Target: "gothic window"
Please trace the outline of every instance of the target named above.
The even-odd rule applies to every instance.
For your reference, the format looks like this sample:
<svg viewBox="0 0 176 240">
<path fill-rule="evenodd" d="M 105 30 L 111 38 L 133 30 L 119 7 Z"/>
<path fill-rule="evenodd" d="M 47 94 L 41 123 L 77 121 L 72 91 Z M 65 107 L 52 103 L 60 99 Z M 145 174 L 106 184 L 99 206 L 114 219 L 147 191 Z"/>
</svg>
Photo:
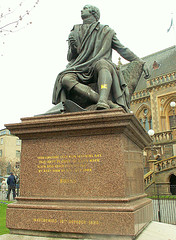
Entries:
<svg viewBox="0 0 176 240">
<path fill-rule="evenodd" d="M 149 124 L 149 122 L 147 118 L 146 117 L 145 124 L 145 130 L 148 131 L 150 129 Z"/>
<path fill-rule="evenodd" d="M 175 119 L 173 115 L 172 115 L 168 117 L 170 118 L 169 119 L 170 129 L 172 129 L 175 125 L 176 117 Z"/>
<path fill-rule="evenodd" d="M 170 106 L 171 101 L 172 102 L 176 102 L 175 93 L 170 94 L 166 95 L 160 99 L 160 122 L 161 124 L 160 131 L 167 131 L 172 130 L 172 126 L 173 128 L 175 124 L 174 121 L 174 114 L 175 116 L 176 107 L 173 109 L 174 108 Z"/>
<path fill-rule="evenodd" d="M 16 168 L 19 169 L 20 167 L 20 162 L 16 162 Z"/>
<path fill-rule="evenodd" d="M 147 105 L 142 105 L 138 110 L 136 113 L 136 117 L 137 117 L 141 124 L 145 129 L 147 132 L 150 129 L 152 129 L 152 122 L 151 111 Z"/>
</svg>

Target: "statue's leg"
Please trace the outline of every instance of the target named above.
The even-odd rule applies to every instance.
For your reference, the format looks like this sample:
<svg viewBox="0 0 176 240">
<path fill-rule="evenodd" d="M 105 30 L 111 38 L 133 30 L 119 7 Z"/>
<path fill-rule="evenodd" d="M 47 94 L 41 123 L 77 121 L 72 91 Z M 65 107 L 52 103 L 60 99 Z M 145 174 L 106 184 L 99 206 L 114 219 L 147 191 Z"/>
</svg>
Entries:
<svg viewBox="0 0 176 240">
<path fill-rule="evenodd" d="M 106 60 L 102 59 L 98 61 L 95 66 L 95 71 L 97 72 L 98 78 L 98 83 L 99 95 L 99 99 L 97 105 L 97 109 L 109 109 L 110 107 L 108 103 L 108 100 L 112 84 L 111 66 L 110 65 Z"/>
<path fill-rule="evenodd" d="M 78 82 L 78 80 L 76 74 L 72 73 L 67 73 L 69 74 L 65 74 L 65 75 L 62 79 L 62 83 L 63 87 L 68 91 L 66 92 L 73 92 L 73 94 L 76 94 L 84 97 L 90 101 L 90 103 L 97 103 L 99 98 L 99 94 L 95 92 L 92 88 L 88 86 Z"/>
<path fill-rule="evenodd" d="M 97 105 L 97 109 L 108 109 L 110 108 L 108 102 L 108 98 L 110 93 L 112 82 L 112 77 L 110 72 L 106 69 L 101 69 L 99 72 L 98 76 L 98 80 L 99 94 L 100 95 Z"/>
<path fill-rule="evenodd" d="M 99 98 L 99 94 L 96 92 L 90 87 L 86 85 L 79 83 L 76 85 L 75 85 L 73 90 L 78 94 L 81 95 L 86 98 L 91 102 L 89 103 L 97 103 Z"/>
</svg>

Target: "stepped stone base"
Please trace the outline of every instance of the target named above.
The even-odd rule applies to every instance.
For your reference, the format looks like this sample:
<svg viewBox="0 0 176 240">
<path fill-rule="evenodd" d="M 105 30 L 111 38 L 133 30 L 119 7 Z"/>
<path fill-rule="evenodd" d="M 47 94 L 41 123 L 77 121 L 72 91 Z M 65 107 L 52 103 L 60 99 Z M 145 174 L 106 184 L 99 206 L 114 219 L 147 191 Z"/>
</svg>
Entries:
<svg viewBox="0 0 176 240">
<path fill-rule="evenodd" d="M 23 118 L 21 123 L 6 125 L 8 129 L 22 140 L 21 173 L 21 196 L 17 198 L 17 202 L 9 205 L 7 211 L 7 226 L 11 231 L 11 233 L 32 234 L 40 236 L 49 236 L 86 239 L 85 238 L 97 239 L 102 238 L 109 239 L 132 239 L 140 233 L 148 224 L 152 219 L 152 211 L 151 200 L 147 199 L 144 193 L 142 149 L 150 143 L 150 138 L 133 114 L 127 114 L 121 109 L 86 112 L 55 115 L 41 116 L 29 118 Z"/>
<path fill-rule="evenodd" d="M 134 240 L 151 240 L 155 239 L 160 240 L 167 240 L 165 239 L 175 240 L 176 232 L 176 226 L 174 225 L 156 222 L 151 222 L 141 233 L 140 235 L 133 239 Z M 26 236 L 23 235 L 11 234 L 0 235 L 0 240 L 53 240 L 53 238 L 45 237 Z M 114 239 L 109 236 L 106 238 L 100 238 L 103 240 L 112 240 Z M 118 239 L 121 240 L 127 240 L 130 238 L 126 238 L 122 236 Z M 62 238 L 62 240 L 72 240 L 73 238 L 72 239 L 66 238 Z M 90 238 L 85 238 L 85 240 L 90 240 Z M 56 240 L 60 240 L 60 238 L 55 238 Z"/>
</svg>

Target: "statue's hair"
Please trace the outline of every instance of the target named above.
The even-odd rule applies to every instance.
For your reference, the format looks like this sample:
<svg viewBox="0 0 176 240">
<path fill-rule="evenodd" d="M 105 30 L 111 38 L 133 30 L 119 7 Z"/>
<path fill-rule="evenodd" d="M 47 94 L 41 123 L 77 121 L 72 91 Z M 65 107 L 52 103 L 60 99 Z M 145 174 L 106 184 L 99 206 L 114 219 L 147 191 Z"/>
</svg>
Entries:
<svg viewBox="0 0 176 240">
<path fill-rule="evenodd" d="M 95 18 L 97 22 L 100 18 L 100 12 L 98 8 L 94 6 L 90 5 L 87 5 L 85 6 L 89 6 L 90 10 L 90 12 Z"/>
</svg>

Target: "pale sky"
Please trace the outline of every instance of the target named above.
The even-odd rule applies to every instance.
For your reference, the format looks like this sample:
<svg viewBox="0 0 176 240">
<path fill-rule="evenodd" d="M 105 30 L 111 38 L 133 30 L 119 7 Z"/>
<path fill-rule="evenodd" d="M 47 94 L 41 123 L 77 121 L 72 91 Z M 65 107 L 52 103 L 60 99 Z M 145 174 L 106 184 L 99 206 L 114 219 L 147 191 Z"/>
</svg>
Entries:
<svg viewBox="0 0 176 240">
<path fill-rule="evenodd" d="M 115 30 L 118 39 L 127 47 L 140 57 L 143 57 L 172 46 L 176 44 L 176 0 L 169 0 L 165 1 L 157 0 L 84 0 L 66 0 L 62 1 L 56 0 L 40 0 L 39 4 L 32 12 L 30 16 L 32 24 L 22 30 L 12 34 L 5 38 L 5 44 L 3 48 L 1 43 L 1 50 L 0 54 L 4 54 L 0 59 L 1 68 L 0 77 L 0 102 L 1 106 L 0 111 L 0 129 L 4 128 L 4 124 L 20 122 L 20 118 L 33 116 L 38 114 L 43 113 L 52 108 L 52 94 L 54 83 L 58 73 L 65 69 L 67 62 L 66 58 L 67 52 L 67 37 L 74 24 L 82 23 L 80 12 L 83 6 L 87 4 L 91 4 L 97 6 L 100 10 L 101 15 L 100 22 L 108 25 Z M 173 28 L 167 33 L 171 20 L 171 16 L 174 16 L 175 29 Z M 118 63 L 118 55 L 114 53 L 113 62 Z M 10 2 L 15 0 L 5 0 Z M 28 0 L 30 4 L 33 0 Z M 2 2 L 0 0 L 0 9 Z"/>
</svg>

